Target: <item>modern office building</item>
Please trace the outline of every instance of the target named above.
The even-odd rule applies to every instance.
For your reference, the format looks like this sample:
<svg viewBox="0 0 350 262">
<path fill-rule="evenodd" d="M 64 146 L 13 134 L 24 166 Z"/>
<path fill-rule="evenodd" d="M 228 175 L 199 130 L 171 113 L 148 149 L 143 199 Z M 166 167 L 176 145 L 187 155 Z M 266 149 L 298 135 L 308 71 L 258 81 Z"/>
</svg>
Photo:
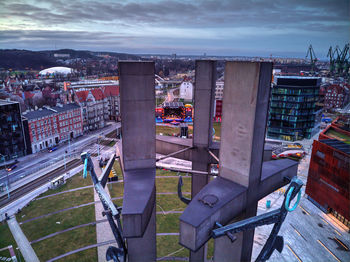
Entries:
<svg viewBox="0 0 350 262">
<path fill-rule="evenodd" d="M 12 160 L 25 155 L 26 153 L 25 135 L 24 135 L 21 116 L 20 105 L 18 102 L 9 101 L 5 100 L 0 100 L 0 163 Z"/>
<path fill-rule="evenodd" d="M 311 201 L 319 207 L 325 212 L 330 212 L 345 225 L 350 228 L 350 155 L 350 131 L 347 125 L 343 126 L 339 124 L 344 122 L 345 118 L 339 118 L 320 134 L 319 139 L 314 141 L 310 163 L 307 183 L 306 188 L 306 193 Z M 349 123 L 349 116 L 346 121 Z"/>
<path fill-rule="evenodd" d="M 321 111 L 316 108 L 316 102 L 318 102 L 321 79 L 314 77 L 281 76 L 276 78 L 276 82 L 271 89 L 271 93 L 269 115 L 267 136 L 271 138 L 293 141 L 311 137 L 318 130 Z"/>
</svg>

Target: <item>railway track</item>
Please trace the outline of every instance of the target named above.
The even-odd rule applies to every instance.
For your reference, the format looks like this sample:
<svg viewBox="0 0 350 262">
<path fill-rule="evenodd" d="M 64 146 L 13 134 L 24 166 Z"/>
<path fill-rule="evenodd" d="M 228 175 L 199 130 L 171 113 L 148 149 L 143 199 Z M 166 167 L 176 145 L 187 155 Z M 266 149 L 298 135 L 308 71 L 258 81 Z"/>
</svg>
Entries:
<svg viewBox="0 0 350 262">
<path fill-rule="evenodd" d="M 0 197 L 0 208 L 16 200 L 20 197 L 34 190 L 42 185 L 46 183 L 50 180 L 62 174 L 62 171 L 67 171 L 81 165 L 81 160 L 79 159 L 74 159 L 66 164 L 66 168 L 65 170 L 64 165 L 61 166 L 40 177 L 39 178 L 28 183 L 10 192 L 10 198 L 9 198 L 5 195 Z"/>
</svg>

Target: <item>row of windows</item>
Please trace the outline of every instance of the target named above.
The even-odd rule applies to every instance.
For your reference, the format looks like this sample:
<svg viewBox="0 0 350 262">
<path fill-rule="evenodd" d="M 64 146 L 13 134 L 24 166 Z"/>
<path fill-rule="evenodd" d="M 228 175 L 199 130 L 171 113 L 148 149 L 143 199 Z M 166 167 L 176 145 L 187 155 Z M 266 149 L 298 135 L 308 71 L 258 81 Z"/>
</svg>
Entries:
<svg viewBox="0 0 350 262">
<path fill-rule="evenodd" d="M 311 121 L 315 121 L 315 115 L 307 116 L 300 116 L 286 115 L 274 114 L 270 114 L 269 117 L 270 121 L 272 119 L 277 120 L 281 120 L 295 122 Z"/>
<path fill-rule="evenodd" d="M 301 116 L 305 116 L 314 114 L 314 110 L 310 110 L 304 109 L 306 110 L 294 109 L 295 108 L 290 109 L 274 108 L 270 108 L 269 112 L 272 114 L 279 114 L 288 115 Z"/>
<path fill-rule="evenodd" d="M 319 94 L 319 90 L 317 89 L 297 89 L 279 88 L 272 88 L 272 94 L 278 94 L 295 95 L 317 95 Z"/>
<path fill-rule="evenodd" d="M 278 95 L 273 95 L 271 98 L 272 101 L 280 101 L 297 102 L 315 102 L 319 99 L 317 97 L 313 96 L 304 96 L 306 97 L 300 96 L 296 96 Z"/>
<path fill-rule="evenodd" d="M 302 109 L 311 109 L 315 108 L 315 103 L 305 103 L 299 104 L 284 102 L 271 102 L 270 105 L 271 107 L 284 108 Z"/>
</svg>

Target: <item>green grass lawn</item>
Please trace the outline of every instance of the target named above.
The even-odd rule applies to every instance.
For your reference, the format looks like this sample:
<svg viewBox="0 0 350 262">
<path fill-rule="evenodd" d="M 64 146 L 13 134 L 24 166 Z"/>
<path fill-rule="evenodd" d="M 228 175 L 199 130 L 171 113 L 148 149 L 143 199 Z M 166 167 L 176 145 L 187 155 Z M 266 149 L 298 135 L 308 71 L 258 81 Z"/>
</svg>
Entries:
<svg viewBox="0 0 350 262">
<path fill-rule="evenodd" d="M 157 207 L 157 211 L 182 211 L 185 209 L 186 205 L 178 198 L 177 194 L 172 194 L 174 195 L 157 195 L 156 198 Z M 185 197 L 190 197 L 189 193 L 188 196 L 186 193 Z"/>
<path fill-rule="evenodd" d="M 95 208 L 93 204 L 88 206 L 66 211 L 36 220 L 20 225 L 23 231 L 27 237 L 29 241 L 32 241 L 56 232 L 73 227 L 79 225 L 84 224 L 95 221 Z"/>
<path fill-rule="evenodd" d="M 119 160 L 115 160 L 113 166 L 114 171 L 116 172 L 119 178 L 119 179 L 123 179 L 122 175 L 122 171 L 119 163 Z"/>
<path fill-rule="evenodd" d="M 175 233 L 179 232 L 179 218 L 181 214 L 169 214 L 165 215 L 161 214 L 159 214 L 156 216 L 157 226 L 157 233 Z"/>
<path fill-rule="evenodd" d="M 63 194 L 43 199 L 37 200 L 30 202 L 28 206 L 22 210 L 22 212 L 17 215 L 17 219 L 19 222 L 42 215 L 66 208 L 71 207 L 82 204 L 92 202 L 94 201 L 94 197 L 93 188 L 84 189 Z"/>
<path fill-rule="evenodd" d="M 170 256 L 177 257 L 187 257 L 189 256 L 189 252 L 190 251 L 178 244 L 179 240 L 179 236 L 174 236 L 170 235 L 168 236 L 157 236 L 157 257 L 161 258 L 162 257 Z M 213 257 L 214 249 L 214 240 L 212 239 L 208 241 L 207 250 L 207 259 L 211 259 Z M 170 260 L 173 261 L 175 260 Z"/>
<path fill-rule="evenodd" d="M 96 262 L 97 260 L 97 248 L 92 248 L 70 255 L 56 261 L 63 262 L 74 262 L 78 261 L 89 262 Z"/>
<path fill-rule="evenodd" d="M 107 184 L 107 185 L 111 198 L 120 197 L 124 196 L 123 195 L 124 189 L 124 183 L 122 182 L 118 182 L 120 183 L 115 183 Z"/>
<path fill-rule="evenodd" d="M 221 135 L 221 123 L 217 122 L 213 122 L 213 127 L 215 131 L 214 138 L 214 140 L 219 141 L 220 141 Z"/>
<path fill-rule="evenodd" d="M 183 257 L 188 257 L 189 253 L 189 251 L 185 248 L 178 244 L 179 240 L 179 236 L 157 236 L 157 257 L 161 258 L 170 255 L 170 256 Z"/>
<path fill-rule="evenodd" d="M 171 178 L 164 177 L 160 178 L 157 178 L 156 181 L 156 188 L 158 193 L 161 192 L 177 192 L 178 182 L 178 178 Z M 191 178 L 190 176 L 186 177 L 184 175 L 182 179 L 183 181 L 182 192 L 190 192 L 191 190 Z M 173 172 L 173 176 L 177 174 Z"/>
<path fill-rule="evenodd" d="M 18 246 L 17 245 L 7 224 L 4 220 L 3 222 L 0 222 L 0 249 L 1 249 L 10 245 L 12 245 L 14 249 Z M 10 254 L 8 250 L 5 250 L 0 252 L 0 256 L 8 257 L 9 259 L 10 255 Z"/>
<path fill-rule="evenodd" d="M 167 136 L 172 136 L 175 132 L 175 134 L 179 134 L 180 132 L 180 127 L 166 126 L 164 126 L 156 125 L 156 134 L 161 134 Z M 213 127 L 215 131 L 214 138 L 215 141 L 220 141 L 221 135 L 221 123 L 217 122 L 213 122 Z M 193 125 L 189 125 L 188 128 L 189 126 L 188 132 L 189 130 L 189 134 L 193 134 Z"/>
<path fill-rule="evenodd" d="M 347 144 L 350 144 L 350 137 L 345 135 L 346 134 L 343 134 L 331 128 L 327 131 L 326 135 L 330 136 L 331 137 L 341 141 Z"/>
<path fill-rule="evenodd" d="M 45 261 L 49 259 L 79 248 L 96 243 L 96 229 L 95 225 L 93 225 L 66 232 L 45 240 L 32 244 L 32 248 L 33 247 L 40 261 Z M 88 256 L 87 259 L 92 259 L 88 261 L 97 261 L 97 252 L 92 252 L 92 254 L 88 252 L 89 253 L 81 254 Z M 75 256 L 80 259 L 76 261 L 86 261 L 79 253 Z M 64 258 L 60 261 L 66 261 Z"/>
<path fill-rule="evenodd" d="M 170 170 L 161 169 L 157 168 L 156 171 L 156 176 L 177 176 L 178 174 L 177 172 L 169 171 Z M 183 173 L 178 173 L 180 174 L 184 176 L 186 175 Z"/>
<path fill-rule="evenodd" d="M 88 206 L 70 210 L 29 222 L 21 225 L 23 231 L 30 241 L 38 239 L 49 234 L 82 224 L 86 224 L 95 220 L 94 205 Z M 82 228 L 69 231 L 39 242 L 32 245 L 40 260 L 44 261 L 75 249 L 96 243 L 96 226 L 87 226 Z M 43 199 L 32 201 L 27 208 L 26 206 L 17 217 L 18 221 L 22 221 L 62 209 L 94 201 L 93 192 L 93 188 L 88 188 Z M 178 251 L 170 256 L 188 257 L 188 250 L 183 248 L 178 244 L 179 236 L 157 236 L 157 257 L 162 257 Z M 177 192 L 178 177 L 165 177 L 168 176 L 176 176 L 178 173 L 165 170 L 157 169 L 155 174 L 160 177 L 156 179 L 156 183 L 157 193 L 171 192 Z M 157 194 L 156 199 L 156 208 L 157 212 L 170 211 L 183 211 L 186 205 L 178 199 L 177 194 L 162 195 Z M 165 214 L 159 213 L 156 217 L 158 233 L 179 233 L 179 218 L 181 214 Z M 59 192 L 92 184 L 90 179 L 83 179 L 81 173 L 68 180 L 66 184 L 60 188 L 48 191 L 45 195 L 53 194 Z M 59 261 L 97 261 L 97 248 L 92 248 L 66 257 Z M 112 197 L 123 197 L 123 183 L 107 184 Z M 11 234 L 7 227 L 0 227 L 0 242 L 2 247 L 4 241 L 11 242 Z M 191 188 L 191 176 L 183 176 L 183 192 L 190 192 Z M 120 166 L 117 160 L 113 167 L 120 179 L 122 179 Z M 212 256 L 213 245 L 209 243 L 208 253 L 208 257 Z M 119 207 L 123 204 L 123 199 L 113 200 Z M 190 197 L 190 194 L 185 194 L 186 197 Z"/>
<path fill-rule="evenodd" d="M 83 178 L 82 173 L 83 172 L 80 172 L 75 175 L 67 179 L 65 184 L 55 189 L 50 189 L 44 193 L 39 196 L 39 197 L 53 194 L 60 192 L 66 191 L 72 189 L 87 186 L 92 185 L 92 181 L 90 177 L 88 177 L 85 179 Z"/>
</svg>

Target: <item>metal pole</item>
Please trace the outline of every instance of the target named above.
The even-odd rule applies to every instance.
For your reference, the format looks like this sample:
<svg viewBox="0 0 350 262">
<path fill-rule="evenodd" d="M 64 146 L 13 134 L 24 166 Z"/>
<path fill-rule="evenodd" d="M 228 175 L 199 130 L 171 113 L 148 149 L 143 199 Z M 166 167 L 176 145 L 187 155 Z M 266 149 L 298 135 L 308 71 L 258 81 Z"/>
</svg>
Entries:
<svg viewBox="0 0 350 262">
<path fill-rule="evenodd" d="M 97 139 L 98 149 L 98 159 L 100 155 L 100 149 L 99 142 L 99 138 Z"/>
<path fill-rule="evenodd" d="M 10 193 L 8 188 L 8 184 L 6 184 L 7 193 L 8 197 L 9 200 L 10 197 Z"/>
</svg>

